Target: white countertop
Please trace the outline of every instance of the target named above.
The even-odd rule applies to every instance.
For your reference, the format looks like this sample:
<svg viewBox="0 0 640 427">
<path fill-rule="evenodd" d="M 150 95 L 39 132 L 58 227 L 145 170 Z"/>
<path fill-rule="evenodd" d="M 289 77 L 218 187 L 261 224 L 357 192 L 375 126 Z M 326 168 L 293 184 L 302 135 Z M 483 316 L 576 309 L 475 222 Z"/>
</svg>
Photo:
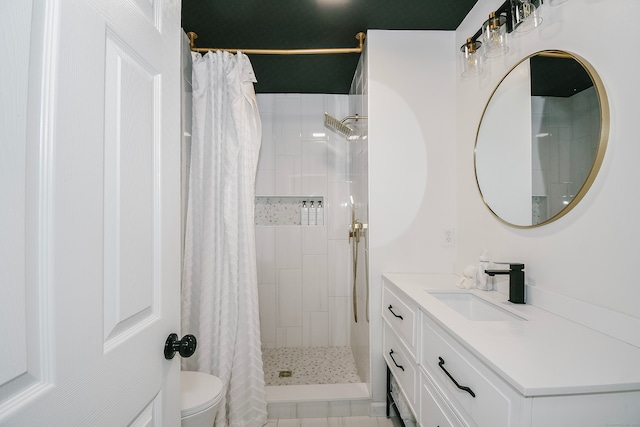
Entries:
<svg viewBox="0 0 640 427">
<path fill-rule="evenodd" d="M 502 377 L 524 396 L 535 396 L 640 390 L 640 348 L 631 345 L 528 304 L 514 304 L 507 301 L 507 296 L 495 291 L 465 290 L 456 287 L 458 276 L 446 274 L 383 274 L 385 278 L 418 304 L 420 310 L 427 314 L 476 356 Z M 479 321 L 469 320 L 429 294 L 426 290 L 446 290 L 472 293 L 526 319 L 526 321 Z"/>
</svg>

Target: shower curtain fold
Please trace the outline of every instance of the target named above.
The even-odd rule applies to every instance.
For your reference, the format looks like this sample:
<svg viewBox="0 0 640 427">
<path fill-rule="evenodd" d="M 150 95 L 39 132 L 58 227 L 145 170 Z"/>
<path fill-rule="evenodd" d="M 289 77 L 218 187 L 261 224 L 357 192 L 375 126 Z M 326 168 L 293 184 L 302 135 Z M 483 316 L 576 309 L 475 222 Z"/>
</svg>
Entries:
<svg viewBox="0 0 640 427">
<path fill-rule="evenodd" d="M 227 389 L 216 420 L 216 426 L 260 426 L 266 423 L 267 417 L 259 322 L 254 212 L 255 179 L 261 139 L 261 126 L 253 84 L 256 80 L 247 55 L 217 51 L 201 55 L 193 52 L 193 109 L 191 161 L 186 228 L 183 277 L 182 332 L 197 335 L 198 349 L 192 358 L 183 360 L 183 369 L 210 373 L 221 378 Z"/>
</svg>

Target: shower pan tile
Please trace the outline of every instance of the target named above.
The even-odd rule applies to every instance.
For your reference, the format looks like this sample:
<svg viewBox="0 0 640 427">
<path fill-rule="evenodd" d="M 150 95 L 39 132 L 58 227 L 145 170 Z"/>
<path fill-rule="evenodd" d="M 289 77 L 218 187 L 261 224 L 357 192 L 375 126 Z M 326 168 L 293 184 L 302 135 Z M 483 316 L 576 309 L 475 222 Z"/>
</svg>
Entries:
<svg viewBox="0 0 640 427">
<path fill-rule="evenodd" d="M 263 367 L 265 375 L 265 382 L 266 386 L 283 385 L 324 384 L 356 383 L 360 382 L 352 353 L 350 347 L 287 347 L 272 349 L 263 349 Z M 291 377 L 279 378 L 279 371 L 289 370 L 293 373 Z"/>
</svg>

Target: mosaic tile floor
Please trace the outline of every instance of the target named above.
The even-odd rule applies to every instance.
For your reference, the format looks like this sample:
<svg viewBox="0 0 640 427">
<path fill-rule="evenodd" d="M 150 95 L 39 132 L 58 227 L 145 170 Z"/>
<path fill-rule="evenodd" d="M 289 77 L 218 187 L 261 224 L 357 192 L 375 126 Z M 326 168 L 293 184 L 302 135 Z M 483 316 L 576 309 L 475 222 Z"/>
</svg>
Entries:
<svg viewBox="0 0 640 427">
<path fill-rule="evenodd" d="M 311 347 L 301 348 L 288 347 L 284 348 L 263 348 L 263 365 L 265 376 L 265 382 L 266 386 L 322 384 L 360 383 L 353 355 L 349 347 Z M 286 376 L 286 371 L 290 371 L 292 376 Z M 285 376 L 281 376 L 281 371 L 285 371 Z"/>
</svg>

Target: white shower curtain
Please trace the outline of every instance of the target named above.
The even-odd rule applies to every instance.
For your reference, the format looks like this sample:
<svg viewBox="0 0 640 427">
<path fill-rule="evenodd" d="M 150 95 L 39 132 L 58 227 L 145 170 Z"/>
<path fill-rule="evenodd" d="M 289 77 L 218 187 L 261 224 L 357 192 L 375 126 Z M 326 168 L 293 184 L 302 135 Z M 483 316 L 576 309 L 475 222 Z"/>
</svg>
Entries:
<svg viewBox="0 0 640 427">
<path fill-rule="evenodd" d="M 183 333 L 195 334 L 199 342 L 196 355 L 183 361 L 183 369 L 210 373 L 221 378 L 227 388 L 216 419 L 216 426 L 262 426 L 267 420 L 259 320 L 254 215 L 255 178 L 261 139 L 261 127 L 253 84 L 256 80 L 247 55 L 216 51 L 202 55 L 193 53 L 193 101 L 192 146 L 184 256 L 182 318 Z"/>
</svg>

